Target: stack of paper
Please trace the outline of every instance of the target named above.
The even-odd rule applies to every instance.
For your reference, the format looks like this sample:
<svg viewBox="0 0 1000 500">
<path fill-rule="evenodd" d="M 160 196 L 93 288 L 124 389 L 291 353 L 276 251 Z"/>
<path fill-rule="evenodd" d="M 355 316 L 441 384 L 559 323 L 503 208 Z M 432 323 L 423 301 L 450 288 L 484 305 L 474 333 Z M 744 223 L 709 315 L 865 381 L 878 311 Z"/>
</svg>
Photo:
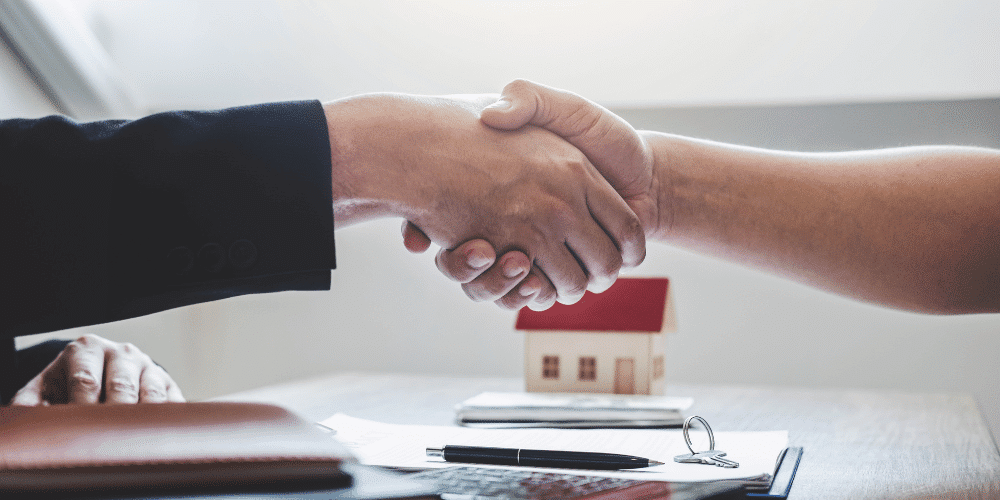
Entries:
<svg viewBox="0 0 1000 500">
<path fill-rule="evenodd" d="M 485 392 L 463 402 L 456 407 L 456 418 L 458 423 L 468 426 L 493 427 L 527 427 L 624 428 L 680 426 L 685 418 L 680 413 L 690 407 L 693 402 L 691 398 L 650 396 L 564 393 L 513 393 Z"/>
<path fill-rule="evenodd" d="M 740 462 L 739 468 L 732 469 L 700 464 L 685 464 L 674 462 L 673 456 L 689 453 L 680 429 L 476 429 L 453 426 L 434 426 L 387 424 L 337 414 L 320 423 L 336 431 L 336 438 L 352 452 L 362 464 L 409 469 L 425 469 L 461 465 L 426 456 L 426 448 L 454 445 L 561 450 L 628 454 L 665 462 L 659 466 L 640 469 L 613 471 L 532 468 L 476 465 L 480 467 L 511 469 L 525 469 L 548 472 L 658 481 L 707 481 L 739 479 L 746 484 L 769 483 L 773 473 L 776 459 L 787 445 L 788 431 L 738 432 L 716 430 L 715 437 L 719 447 L 727 452 L 727 457 Z M 707 438 L 702 435 L 697 438 L 703 441 Z"/>
</svg>

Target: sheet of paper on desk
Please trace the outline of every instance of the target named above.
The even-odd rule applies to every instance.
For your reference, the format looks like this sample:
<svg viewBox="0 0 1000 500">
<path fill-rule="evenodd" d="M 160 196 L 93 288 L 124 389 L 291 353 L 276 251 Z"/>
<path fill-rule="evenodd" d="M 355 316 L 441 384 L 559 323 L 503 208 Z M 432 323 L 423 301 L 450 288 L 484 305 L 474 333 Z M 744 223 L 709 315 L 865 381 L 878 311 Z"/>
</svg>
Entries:
<svg viewBox="0 0 1000 500">
<path fill-rule="evenodd" d="M 674 456 L 688 452 L 680 429 L 483 429 L 452 426 L 433 426 L 388 424 L 337 414 L 320 423 L 335 430 L 337 439 L 349 448 L 362 463 L 381 466 L 422 469 L 459 465 L 426 457 L 425 448 L 458 445 L 602 452 L 628 454 L 665 462 L 660 466 L 628 471 L 577 471 L 566 469 L 532 469 L 568 473 L 663 481 L 700 481 L 724 479 L 739 479 L 773 473 L 777 456 L 787 445 L 788 431 L 742 432 L 715 431 L 716 447 L 727 452 L 727 457 L 739 462 L 741 467 L 733 469 L 697 464 L 680 464 L 673 461 Z M 707 438 L 702 432 L 692 431 L 692 441 L 703 446 Z"/>
</svg>

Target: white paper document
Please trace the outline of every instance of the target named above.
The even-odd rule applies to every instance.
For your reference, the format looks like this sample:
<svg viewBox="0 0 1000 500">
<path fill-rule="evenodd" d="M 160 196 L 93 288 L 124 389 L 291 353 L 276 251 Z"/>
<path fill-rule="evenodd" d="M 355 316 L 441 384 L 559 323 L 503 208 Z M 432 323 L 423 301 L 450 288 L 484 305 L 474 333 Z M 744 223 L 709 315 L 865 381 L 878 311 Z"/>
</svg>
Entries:
<svg viewBox="0 0 1000 500">
<path fill-rule="evenodd" d="M 716 448 L 727 452 L 726 457 L 741 463 L 739 468 L 731 469 L 701 464 L 679 464 L 672 459 L 677 455 L 689 453 L 680 429 L 485 429 L 450 426 L 432 426 L 388 424 L 337 414 L 319 423 L 336 431 L 336 438 L 351 450 L 361 463 L 379 466 L 422 469 L 461 465 L 426 456 L 426 448 L 455 445 L 596 452 L 627 454 L 664 462 L 661 466 L 624 471 L 604 471 L 530 468 L 548 472 L 659 481 L 703 481 L 727 479 L 741 479 L 774 473 L 776 460 L 788 441 L 788 431 L 738 432 L 715 431 Z M 693 429 L 689 432 L 696 446 L 706 447 L 707 437 L 702 429 Z"/>
</svg>

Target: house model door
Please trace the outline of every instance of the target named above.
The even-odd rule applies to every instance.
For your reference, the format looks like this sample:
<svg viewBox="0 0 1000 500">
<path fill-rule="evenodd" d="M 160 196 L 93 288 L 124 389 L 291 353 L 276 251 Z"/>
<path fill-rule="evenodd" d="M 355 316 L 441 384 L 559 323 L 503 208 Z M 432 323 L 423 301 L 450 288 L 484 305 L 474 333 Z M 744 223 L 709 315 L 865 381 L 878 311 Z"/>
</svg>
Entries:
<svg viewBox="0 0 1000 500">
<path fill-rule="evenodd" d="M 614 394 L 635 394 L 635 365 L 634 358 L 616 358 L 615 366 L 614 389 Z"/>
</svg>

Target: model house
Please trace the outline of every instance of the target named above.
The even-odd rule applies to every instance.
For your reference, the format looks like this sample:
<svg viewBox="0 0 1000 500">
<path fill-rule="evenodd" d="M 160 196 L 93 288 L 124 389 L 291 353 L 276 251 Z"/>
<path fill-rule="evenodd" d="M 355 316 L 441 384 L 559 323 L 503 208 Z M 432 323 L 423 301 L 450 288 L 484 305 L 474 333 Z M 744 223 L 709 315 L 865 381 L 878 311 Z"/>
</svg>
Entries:
<svg viewBox="0 0 1000 500">
<path fill-rule="evenodd" d="M 600 294 L 588 293 L 574 305 L 557 304 L 545 311 L 535 311 L 525 308 L 519 312 L 515 328 L 525 332 L 525 368 L 526 390 L 530 392 L 581 392 L 662 395 L 664 390 L 664 361 L 665 333 L 677 331 L 670 281 L 666 278 L 620 278 L 611 288 Z"/>
</svg>

